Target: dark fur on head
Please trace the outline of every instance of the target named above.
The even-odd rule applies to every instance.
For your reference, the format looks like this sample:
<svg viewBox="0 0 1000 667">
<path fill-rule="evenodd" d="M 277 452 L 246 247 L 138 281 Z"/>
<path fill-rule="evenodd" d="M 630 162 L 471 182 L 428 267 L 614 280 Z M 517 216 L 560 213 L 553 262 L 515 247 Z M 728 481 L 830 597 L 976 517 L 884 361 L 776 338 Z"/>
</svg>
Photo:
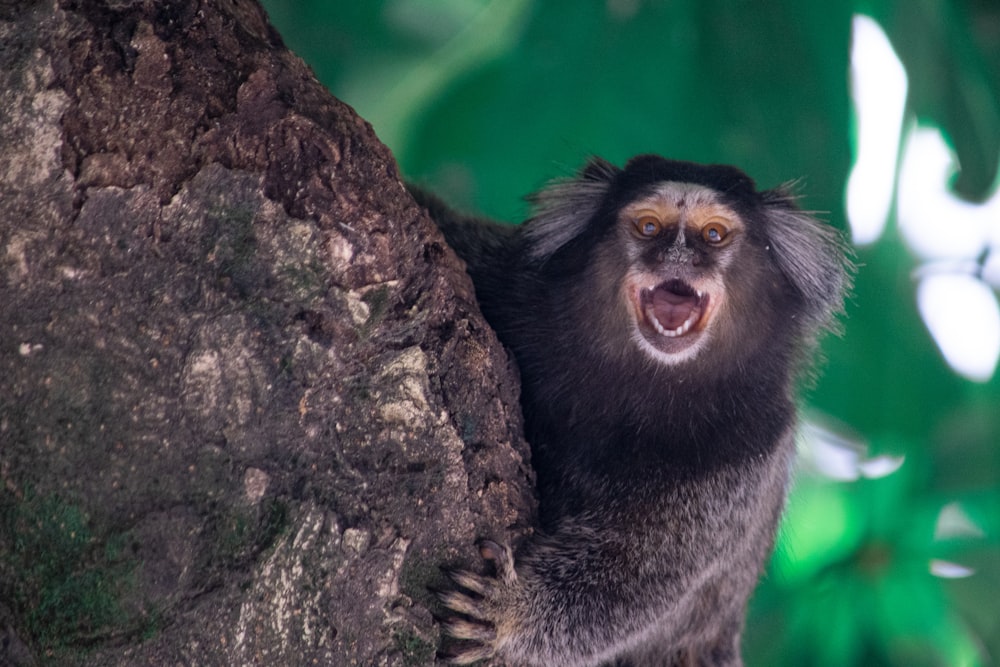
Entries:
<svg viewBox="0 0 1000 667">
<path fill-rule="evenodd" d="M 690 659 L 703 664 L 740 665 L 738 645 L 746 602 L 770 548 L 783 501 L 794 444 L 794 380 L 818 333 L 831 326 L 849 278 L 844 248 L 835 232 L 798 209 L 786 188 L 759 192 L 750 178 L 736 167 L 693 164 L 644 154 L 620 168 L 594 158 L 572 179 L 554 182 L 533 197 L 534 215 L 520 228 L 456 216 L 431 197 L 417 192 L 469 268 L 484 314 L 516 358 L 522 374 L 522 405 L 540 485 L 543 533 L 524 546 L 516 562 L 491 547 L 483 552 L 498 564 L 498 580 L 459 575 L 457 584 L 477 594 L 452 593 L 443 598 L 446 605 L 470 618 L 447 625 L 451 635 L 474 642 L 456 653 L 456 662 L 497 654 L 516 664 L 595 665 L 614 658 L 624 664 L 663 664 Z"/>
</svg>

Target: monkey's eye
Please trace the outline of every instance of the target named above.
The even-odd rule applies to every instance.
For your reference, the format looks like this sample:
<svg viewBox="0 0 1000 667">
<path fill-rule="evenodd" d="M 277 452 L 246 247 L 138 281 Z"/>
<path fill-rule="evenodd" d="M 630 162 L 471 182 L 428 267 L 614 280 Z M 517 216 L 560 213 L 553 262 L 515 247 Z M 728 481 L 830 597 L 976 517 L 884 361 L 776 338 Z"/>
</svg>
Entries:
<svg viewBox="0 0 1000 667">
<path fill-rule="evenodd" d="M 727 241 L 730 232 L 728 228 L 720 222 L 715 221 L 709 223 L 702 228 L 702 236 L 705 241 L 712 245 L 719 245 Z"/>
<path fill-rule="evenodd" d="M 658 218 L 648 215 L 643 215 L 633 222 L 637 236 L 644 238 L 651 238 L 657 236 L 662 230 L 662 224 Z"/>
</svg>

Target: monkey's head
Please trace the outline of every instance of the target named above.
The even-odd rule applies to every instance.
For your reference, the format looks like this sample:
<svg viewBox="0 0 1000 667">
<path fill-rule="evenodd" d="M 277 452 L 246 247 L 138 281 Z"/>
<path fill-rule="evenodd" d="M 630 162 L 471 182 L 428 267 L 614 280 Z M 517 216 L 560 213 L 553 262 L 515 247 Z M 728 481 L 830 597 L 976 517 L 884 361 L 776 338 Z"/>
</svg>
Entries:
<svg viewBox="0 0 1000 667">
<path fill-rule="evenodd" d="M 758 192 L 749 176 L 734 167 L 673 161 L 649 154 L 632 159 L 622 170 L 598 158 L 587 164 L 574 179 L 554 183 L 535 196 L 536 213 L 524 228 L 531 256 L 540 271 L 566 287 L 566 299 L 559 326 L 574 328 L 580 336 L 589 336 L 609 354 L 626 339 L 658 363 L 673 365 L 710 355 L 727 365 L 766 344 L 806 342 L 831 323 L 835 312 L 840 309 L 847 276 L 844 249 L 836 232 L 800 210 L 786 189 Z"/>
</svg>

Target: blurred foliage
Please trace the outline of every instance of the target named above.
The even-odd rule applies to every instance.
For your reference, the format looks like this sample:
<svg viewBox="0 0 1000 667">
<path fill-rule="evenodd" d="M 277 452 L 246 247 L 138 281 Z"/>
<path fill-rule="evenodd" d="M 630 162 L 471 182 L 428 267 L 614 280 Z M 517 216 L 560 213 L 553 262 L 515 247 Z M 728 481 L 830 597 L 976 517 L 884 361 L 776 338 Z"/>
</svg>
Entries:
<svg viewBox="0 0 1000 667">
<path fill-rule="evenodd" d="M 988 196 L 1000 163 L 1000 4 L 993 0 L 834 0 L 821 4 L 782 0 L 761 3 L 733 0 L 380 0 L 361 3 L 271 0 L 264 3 L 284 38 L 336 95 L 356 108 L 394 152 L 408 178 L 425 183 L 459 206 L 515 222 L 527 212 L 522 197 L 553 177 L 567 175 L 593 153 L 620 163 L 635 153 L 654 152 L 681 159 L 737 164 L 767 187 L 800 177 L 805 206 L 845 229 L 844 190 L 854 148 L 849 76 L 852 14 L 866 13 L 884 28 L 909 75 L 907 116 L 943 128 L 962 164 L 950 187 L 971 202 Z M 878 242 L 857 250 L 860 269 L 843 336 L 826 341 L 824 375 L 809 395 L 810 415 L 836 436 L 834 451 L 822 438 L 804 437 L 804 460 L 771 568 L 753 601 L 745 652 L 749 665 L 1000 665 L 1000 379 L 975 384 L 951 372 L 919 316 L 913 276 L 921 261 L 906 249 L 892 220 Z M 856 455 L 847 475 L 831 476 L 822 451 Z M 887 471 L 865 466 L 882 455 L 897 463 Z M 962 233 L 958 221 L 942 221 L 942 233 Z"/>
</svg>

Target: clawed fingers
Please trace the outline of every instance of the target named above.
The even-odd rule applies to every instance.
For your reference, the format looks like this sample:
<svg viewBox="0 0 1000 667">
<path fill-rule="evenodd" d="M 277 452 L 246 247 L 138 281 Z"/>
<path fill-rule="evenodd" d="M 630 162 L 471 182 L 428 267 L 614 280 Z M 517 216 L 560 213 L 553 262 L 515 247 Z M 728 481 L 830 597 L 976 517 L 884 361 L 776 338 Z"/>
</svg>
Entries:
<svg viewBox="0 0 1000 667">
<path fill-rule="evenodd" d="M 484 539 L 477 544 L 481 555 L 484 559 L 494 561 L 502 557 L 502 553 L 505 549 L 505 548 L 492 540 Z"/>
<path fill-rule="evenodd" d="M 514 561 L 513 552 L 509 545 L 505 544 L 502 545 L 490 540 L 481 540 L 478 545 L 481 555 L 485 559 L 493 562 L 496 568 L 498 577 L 504 584 L 509 585 L 513 584 L 517 578 L 514 566 Z"/>
<path fill-rule="evenodd" d="M 487 646 L 471 644 L 469 645 L 453 647 L 447 652 L 438 653 L 439 658 L 453 665 L 469 665 L 481 660 L 488 659 L 494 655 L 493 650 Z"/>
<path fill-rule="evenodd" d="M 495 656 L 498 644 L 497 623 L 507 618 L 506 600 L 510 590 L 517 582 L 513 561 L 513 553 L 509 547 L 489 540 L 484 540 L 477 545 L 483 558 L 494 563 L 497 577 L 479 575 L 465 570 L 441 569 L 454 585 L 456 590 L 433 591 L 446 610 L 457 615 L 440 620 L 444 634 L 461 641 L 445 648 L 446 652 L 438 656 L 451 664 L 466 665 Z"/>
<path fill-rule="evenodd" d="M 495 628 L 491 625 L 459 619 L 452 619 L 445 623 L 443 627 L 444 631 L 449 635 L 458 639 L 472 640 L 478 642 L 492 645 L 496 638 L 496 633 Z"/>
<path fill-rule="evenodd" d="M 443 632 L 450 637 L 468 642 L 451 646 L 438 656 L 450 664 L 467 665 L 491 657 L 495 654 L 496 630 L 492 624 L 482 619 L 482 611 L 477 602 L 462 593 L 438 593 L 439 600 L 450 610 L 466 615 L 470 619 L 458 618 L 449 618 L 441 622 Z"/>
<path fill-rule="evenodd" d="M 444 591 L 437 594 L 438 598 L 444 606 L 453 611 L 461 613 L 474 618 L 482 618 L 483 612 L 479 602 L 462 593 L 455 591 Z"/>
<path fill-rule="evenodd" d="M 445 573 L 456 585 L 467 590 L 482 596 L 488 596 L 493 589 L 493 586 L 488 578 L 463 570 L 449 570 Z"/>
</svg>

